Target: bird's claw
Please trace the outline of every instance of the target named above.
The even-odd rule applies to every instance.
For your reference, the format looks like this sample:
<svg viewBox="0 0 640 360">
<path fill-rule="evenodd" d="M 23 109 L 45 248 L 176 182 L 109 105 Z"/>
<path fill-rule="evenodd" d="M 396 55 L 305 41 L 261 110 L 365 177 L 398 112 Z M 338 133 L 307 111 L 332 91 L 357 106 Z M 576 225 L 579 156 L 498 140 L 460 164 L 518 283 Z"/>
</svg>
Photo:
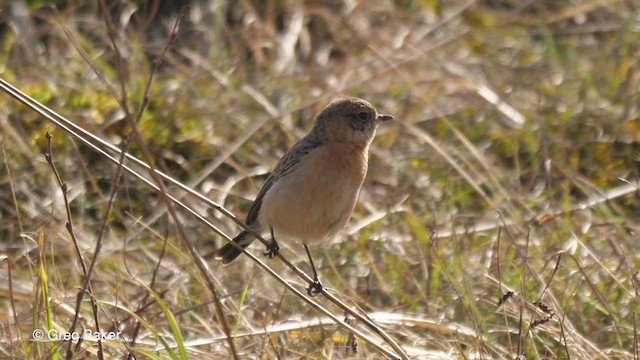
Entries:
<svg viewBox="0 0 640 360">
<path fill-rule="evenodd" d="M 322 284 L 318 278 L 315 278 L 312 283 L 310 283 L 308 288 L 306 288 L 307 292 L 308 295 L 312 297 L 322 292 L 323 288 Z"/>
<path fill-rule="evenodd" d="M 269 257 L 267 258 L 271 259 L 275 258 L 279 251 L 279 246 L 275 240 L 272 240 L 266 247 L 266 251 L 264 252 L 264 256 Z"/>
</svg>

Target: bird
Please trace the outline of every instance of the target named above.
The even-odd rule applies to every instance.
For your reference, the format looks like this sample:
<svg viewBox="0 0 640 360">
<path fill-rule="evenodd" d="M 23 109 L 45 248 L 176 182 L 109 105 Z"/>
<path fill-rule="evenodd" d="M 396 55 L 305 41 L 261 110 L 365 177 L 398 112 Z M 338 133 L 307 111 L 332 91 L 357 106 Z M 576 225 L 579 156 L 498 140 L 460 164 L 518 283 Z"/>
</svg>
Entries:
<svg viewBox="0 0 640 360">
<path fill-rule="evenodd" d="M 264 255 L 273 259 L 280 249 L 275 237 L 301 241 L 309 254 L 307 244 L 316 244 L 331 240 L 345 227 L 356 205 L 358 195 L 367 173 L 369 148 L 379 124 L 394 119 L 389 115 L 379 114 L 369 102 L 358 98 L 345 98 L 331 102 L 318 115 L 310 132 L 284 154 L 266 180 L 256 197 L 246 217 L 245 224 L 257 233 L 270 232 L 271 238 Z M 215 253 L 215 258 L 225 266 L 236 259 L 242 252 L 239 248 L 247 248 L 256 238 L 251 232 L 244 230 L 232 240 L 236 245 L 228 242 Z M 312 264 L 316 280 L 317 274 Z"/>
</svg>

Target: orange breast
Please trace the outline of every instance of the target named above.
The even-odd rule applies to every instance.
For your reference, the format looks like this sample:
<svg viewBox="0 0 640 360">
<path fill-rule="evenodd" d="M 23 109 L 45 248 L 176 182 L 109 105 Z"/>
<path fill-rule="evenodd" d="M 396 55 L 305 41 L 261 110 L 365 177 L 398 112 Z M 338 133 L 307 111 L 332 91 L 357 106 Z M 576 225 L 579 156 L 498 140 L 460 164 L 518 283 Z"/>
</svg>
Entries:
<svg viewBox="0 0 640 360">
<path fill-rule="evenodd" d="M 280 235 L 299 239 L 305 242 L 317 242 L 335 236 L 345 225 L 350 217 L 356 202 L 359 190 L 367 171 L 367 149 L 358 149 L 352 145 L 340 144 L 331 144 L 319 148 L 302 161 L 286 176 L 278 180 L 265 195 L 259 216 L 259 222 L 266 227 L 273 227 L 278 239 Z"/>
</svg>

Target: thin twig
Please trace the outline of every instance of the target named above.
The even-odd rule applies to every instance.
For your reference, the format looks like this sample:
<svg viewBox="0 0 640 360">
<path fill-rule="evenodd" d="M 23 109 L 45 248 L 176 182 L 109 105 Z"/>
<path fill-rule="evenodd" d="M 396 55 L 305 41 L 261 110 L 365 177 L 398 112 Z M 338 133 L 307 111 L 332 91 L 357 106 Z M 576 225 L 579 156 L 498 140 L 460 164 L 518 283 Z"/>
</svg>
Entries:
<svg viewBox="0 0 640 360">
<path fill-rule="evenodd" d="M 14 185 L 13 181 L 10 167 L 8 161 L 4 144 L 4 141 L 0 139 L 0 147 L 2 151 L 3 157 L 3 161 L 5 165 L 5 169 L 6 169 L 9 182 L 12 199 L 16 213 L 16 216 L 20 230 L 20 234 L 24 232 L 20 211 L 19 205 L 17 199 Z"/>
<path fill-rule="evenodd" d="M 20 323 L 17 314 L 15 303 L 13 287 L 13 282 L 12 263 L 10 259 L 6 256 L 0 256 L 0 260 L 6 260 L 7 264 L 8 295 L 11 307 L 12 314 L 14 318 L 14 323 L 18 337 L 18 339 L 22 339 L 19 326 Z M 6 327 L 8 334 L 10 345 L 13 349 L 13 337 L 11 334 L 11 326 L 7 323 Z"/>
<path fill-rule="evenodd" d="M 52 136 L 48 131 L 46 134 L 48 152 L 45 153 L 45 157 L 53 172 L 60 188 L 62 193 L 67 217 L 66 229 L 70 235 L 76 251 L 76 254 L 82 267 L 84 278 L 84 286 L 78 294 L 76 298 L 76 306 L 73 321 L 68 333 L 73 334 L 79 318 L 80 308 L 83 298 L 85 292 L 92 292 L 89 282 L 92 266 L 88 269 L 80 251 L 77 239 L 75 235 L 68 196 L 68 189 L 66 184 L 62 179 L 57 169 L 53 160 L 52 141 Z M 97 331 L 100 331 L 98 322 L 97 303 L 92 296 L 92 310 Z M 99 336 L 98 341 L 98 358 L 103 360 L 103 350 L 101 338 Z M 70 359 L 72 355 L 72 344 L 71 340 L 67 349 L 66 358 Z M 76 344 L 76 350 L 80 347 L 83 341 L 81 337 Z"/>
<path fill-rule="evenodd" d="M 531 231 L 531 226 L 529 226 L 526 238 L 526 243 L 523 261 L 522 277 L 521 275 L 520 280 L 520 284 L 521 288 L 520 293 L 520 310 L 518 326 L 518 337 L 517 356 L 521 356 L 523 352 L 524 342 L 529 333 L 528 331 L 523 340 L 522 333 L 524 327 L 523 320 L 524 313 L 525 307 L 525 299 L 526 295 L 525 288 L 525 282 L 527 271 L 529 247 Z"/>
<path fill-rule="evenodd" d="M 553 271 L 542 292 L 540 294 L 537 300 L 538 301 L 540 301 L 545 293 L 549 287 L 559 268 L 559 265 L 562 257 L 562 253 L 559 253 L 557 257 L 556 263 Z"/>
<path fill-rule="evenodd" d="M 53 160 L 52 149 L 52 137 L 51 133 L 47 131 L 45 135 L 47 140 L 47 151 L 44 155 L 47 162 L 50 166 L 55 176 L 57 182 L 61 190 L 63 197 L 67 219 L 65 226 L 70 235 L 80 263 L 82 268 L 83 274 L 86 278 L 87 274 L 87 270 L 86 263 L 81 253 L 76 236 L 74 231 L 72 217 L 68 199 L 68 191 L 66 183 L 62 180 Z"/>
</svg>

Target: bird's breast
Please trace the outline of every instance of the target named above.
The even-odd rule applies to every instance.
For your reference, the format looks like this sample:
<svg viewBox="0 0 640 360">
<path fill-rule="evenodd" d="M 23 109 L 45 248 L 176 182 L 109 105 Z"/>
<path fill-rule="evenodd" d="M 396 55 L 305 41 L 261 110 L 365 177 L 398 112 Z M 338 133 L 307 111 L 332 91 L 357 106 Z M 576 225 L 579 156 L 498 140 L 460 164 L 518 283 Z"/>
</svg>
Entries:
<svg viewBox="0 0 640 360">
<path fill-rule="evenodd" d="M 305 157 L 285 176 L 277 180 L 264 196 L 259 218 L 261 224 L 268 227 L 273 227 L 278 239 L 280 235 L 296 238 L 308 243 L 316 242 L 335 236 L 346 224 L 354 208 L 360 188 L 367 172 L 367 149 L 348 144 L 335 143 L 321 146 Z"/>
</svg>

